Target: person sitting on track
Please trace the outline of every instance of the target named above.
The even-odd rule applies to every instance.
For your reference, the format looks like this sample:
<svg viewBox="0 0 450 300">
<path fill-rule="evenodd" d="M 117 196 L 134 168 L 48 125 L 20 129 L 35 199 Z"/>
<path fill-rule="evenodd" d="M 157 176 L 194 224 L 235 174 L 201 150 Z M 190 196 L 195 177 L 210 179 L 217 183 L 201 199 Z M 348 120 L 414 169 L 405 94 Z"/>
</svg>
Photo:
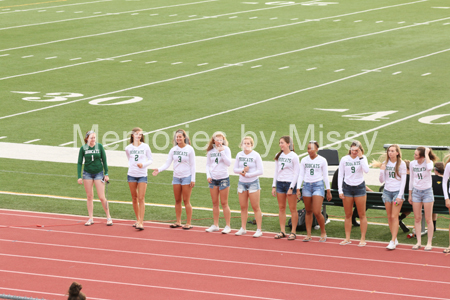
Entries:
<svg viewBox="0 0 450 300">
<path fill-rule="evenodd" d="M 191 224 L 192 214 L 192 208 L 190 200 L 192 189 L 195 185 L 195 153 L 194 149 L 190 144 L 189 138 L 183 129 L 178 129 L 175 133 L 173 140 L 174 146 L 170 151 L 166 162 L 163 166 L 153 171 L 152 175 L 156 176 L 161 172 L 167 169 L 173 161 L 173 180 L 172 182 L 175 201 L 176 222 L 170 225 L 171 228 L 176 228 L 181 227 L 186 230 L 193 228 Z M 187 220 L 184 226 L 181 225 L 182 206 L 182 202 L 184 202 Z"/>
<path fill-rule="evenodd" d="M 94 131 L 88 131 L 85 136 L 85 144 L 80 148 L 79 153 L 77 169 L 78 173 L 78 184 L 83 184 L 87 195 L 87 207 L 89 216 L 89 220 L 84 224 L 87 226 L 94 224 L 93 213 L 94 208 L 93 201 L 93 185 L 95 184 L 98 197 L 102 204 L 107 217 L 107 221 L 106 225 L 111 226 L 113 225 L 112 219 L 110 215 L 108 203 L 105 194 L 105 184 L 109 181 L 107 161 L 106 158 L 106 154 L 102 144 L 96 142 L 96 135 Z M 83 177 L 81 176 L 81 172 L 84 158 L 84 162 Z"/>
<path fill-rule="evenodd" d="M 317 154 L 320 145 L 315 141 L 311 141 L 308 145 L 308 155 L 301 160 L 300 169 L 297 185 L 297 195 L 299 199 L 301 198 L 300 188 L 303 182 L 303 199 L 305 206 L 306 213 L 305 220 L 307 235 L 303 240 L 304 242 L 308 242 L 312 240 L 311 234 L 313 218 L 313 213 L 316 218 L 321 230 L 321 234 L 319 242 L 325 242 L 327 238 L 325 227 L 325 219 L 321 211 L 322 206 L 325 195 L 324 184 L 327 191 L 327 201 L 330 201 L 332 198 L 328 176 L 328 163 L 325 158 Z"/>
<path fill-rule="evenodd" d="M 280 232 L 273 238 L 278 239 L 286 237 L 285 229 L 286 225 L 286 200 L 288 203 L 291 214 L 291 219 L 293 225 L 298 223 L 296 188 L 297 180 L 300 168 L 299 163 L 299 158 L 297 154 L 295 154 L 293 142 L 291 136 L 284 136 L 279 139 L 280 152 L 275 157 L 275 172 L 272 187 L 272 195 L 277 198 L 279 209 L 279 214 Z M 291 232 L 287 240 L 296 240 L 296 227 L 295 225 L 291 227 Z"/>
<path fill-rule="evenodd" d="M 206 172 L 212 200 L 214 224 L 209 227 L 206 231 L 211 232 L 219 231 L 219 218 L 220 214 L 219 199 L 222 206 L 223 212 L 225 219 L 226 225 L 222 233 L 227 235 L 231 230 L 230 224 L 231 220 L 231 212 L 228 203 L 228 199 L 230 183 L 228 168 L 231 164 L 231 153 L 225 134 L 221 132 L 215 132 L 212 137 L 208 145 L 207 150 Z"/>
</svg>

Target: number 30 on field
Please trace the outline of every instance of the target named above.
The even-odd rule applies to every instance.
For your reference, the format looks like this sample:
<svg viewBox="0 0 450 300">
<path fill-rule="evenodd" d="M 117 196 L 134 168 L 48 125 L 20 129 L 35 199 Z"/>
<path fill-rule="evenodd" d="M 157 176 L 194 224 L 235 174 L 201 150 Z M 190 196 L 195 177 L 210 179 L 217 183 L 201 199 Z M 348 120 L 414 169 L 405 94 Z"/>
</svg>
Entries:
<svg viewBox="0 0 450 300">
<path fill-rule="evenodd" d="M 69 98 L 76 98 L 81 97 L 84 95 L 79 93 L 61 92 L 54 92 L 50 93 L 46 93 L 41 97 L 34 96 L 21 98 L 22 100 L 36 102 L 60 102 L 69 100 Z M 142 97 L 132 96 L 113 96 L 109 97 L 96 98 L 90 101 L 89 100 L 89 104 L 94 105 L 117 105 L 130 104 L 142 101 L 143 99 Z M 15 92 L 13 93 L 32 94 L 38 94 L 41 92 Z"/>
</svg>

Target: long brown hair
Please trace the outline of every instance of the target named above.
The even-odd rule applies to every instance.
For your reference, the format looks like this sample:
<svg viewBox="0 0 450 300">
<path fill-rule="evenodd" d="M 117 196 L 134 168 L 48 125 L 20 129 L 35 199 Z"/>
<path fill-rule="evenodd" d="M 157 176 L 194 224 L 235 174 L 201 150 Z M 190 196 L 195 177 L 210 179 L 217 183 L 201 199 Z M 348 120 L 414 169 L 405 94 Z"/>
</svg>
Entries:
<svg viewBox="0 0 450 300">
<path fill-rule="evenodd" d="M 211 140 L 210 140 L 208 145 L 206 151 L 209 151 L 214 148 L 214 144 L 216 136 L 217 137 L 222 137 L 223 139 L 223 145 L 228 146 L 228 142 L 224 133 L 220 131 L 216 131 L 212 136 Z"/>
<path fill-rule="evenodd" d="M 289 143 L 289 149 L 294 152 L 295 152 L 294 145 L 291 137 L 289 136 L 283 136 L 280 139 L 280 140 L 284 140 L 288 145 Z M 274 159 L 274 160 L 278 160 L 279 158 L 279 157 L 283 151 L 281 149 L 280 152 L 278 152 Z"/>
<path fill-rule="evenodd" d="M 176 140 L 176 136 L 179 132 L 180 133 L 183 135 L 185 143 L 186 144 L 190 145 L 190 140 L 185 130 L 181 129 L 178 129 L 174 134 L 173 143 L 175 147 L 177 144 Z"/>
<path fill-rule="evenodd" d="M 130 136 L 130 144 L 133 144 L 134 142 L 134 133 L 139 132 L 137 131 L 142 131 L 142 132 L 144 131 L 140 128 L 138 127 L 134 127 L 136 128 L 133 128 Z M 144 143 L 145 143 L 144 135 L 143 133 L 140 139 L 141 142 Z"/>
<path fill-rule="evenodd" d="M 419 147 L 416 148 L 416 149 L 419 153 L 419 157 L 425 157 L 425 150 L 426 148 L 421 146 Z M 430 147 L 429 157 L 431 161 L 435 162 L 439 159 L 438 158 L 433 152 L 431 148 Z"/>
</svg>

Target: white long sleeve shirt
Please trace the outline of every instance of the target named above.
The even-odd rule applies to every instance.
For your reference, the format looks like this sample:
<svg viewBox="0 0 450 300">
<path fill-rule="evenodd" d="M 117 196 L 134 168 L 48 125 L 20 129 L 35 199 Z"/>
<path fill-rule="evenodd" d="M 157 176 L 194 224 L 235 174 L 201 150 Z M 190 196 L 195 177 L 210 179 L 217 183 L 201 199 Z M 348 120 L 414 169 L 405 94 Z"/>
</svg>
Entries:
<svg viewBox="0 0 450 300">
<path fill-rule="evenodd" d="M 224 179 L 229 177 L 228 168 L 231 164 L 231 152 L 229 147 L 223 145 L 224 150 L 220 152 L 215 147 L 207 152 L 206 170 L 206 174 L 207 178 L 211 178 L 216 180 L 220 179 Z"/>
<path fill-rule="evenodd" d="M 448 193 L 449 193 L 448 181 L 450 176 L 450 163 L 448 163 L 445 168 L 445 169 L 443 177 L 442 185 L 444 197 L 444 199 L 449 199 Z"/>
<path fill-rule="evenodd" d="M 320 181 L 324 181 L 327 190 L 330 189 L 330 185 L 328 177 L 328 165 L 327 161 L 323 156 L 317 155 L 318 156 L 311 160 L 310 156 L 307 156 L 302 159 L 300 163 L 300 170 L 297 182 L 297 189 L 301 188 L 303 181 L 306 182 L 311 183 Z"/>
<path fill-rule="evenodd" d="M 153 162 L 152 155 L 149 145 L 144 143 L 142 143 L 137 147 L 130 143 L 125 149 L 126 154 L 128 159 L 128 175 L 134 177 L 147 177 L 147 167 Z M 140 168 L 137 165 L 138 163 L 142 163 L 144 167 Z"/>
<path fill-rule="evenodd" d="M 263 174 L 263 167 L 262 160 L 260 154 L 253 150 L 249 154 L 245 154 L 244 150 L 237 154 L 233 170 L 237 174 L 239 174 L 239 181 L 247 183 L 255 181 L 258 177 Z M 243 176 L 241 172 L 247 166 L 249 167 L 249 171 Z"/>
<path fill-rule="evenodd" d="M 276 187 L 276 181 L 285 182 L 290 182 L 290 188 L 294 188 L 296 184 L 300 168 L 299 163 L 299 156 L 294 152 L 292 151 L 287 154 L 281 153 L 279 157 L 275 162 L 275 170 L 273 182 L 272 187 Z"/>
<path fill-rule="evenodd" d="M 173 177 L 182 178 L 186 177 L 191 176 L 191 182 L 195 182 L 195 152 L 192 146 L 186 144 L 182 149 L 177 145 L 170 150 L 166 163 L 162 167 L 158 168 L 158 171 L 161 172 L 165 170 L 170 166 L 173 160 Z"/>
<path fill-rule="evenodd" d="M 386 165 L 386 169 L 380 171 L 379 179 L 381 183 L 385 183 L 384 189 L 391 192 L 399 191 L 397 198 L 402 198 L 404 191 L 406 183 L 406 177 L 407 171 L 406 164 L 403 160 L 400 165 L 399 170 L 400 177 L 399 178 L 395 172 L 395 169 L 397 162 L 394 163 L 389 160 Z"/>
<path fill-rule="evenodd" d="M 416 159 L 410 163 L 410 179 L 409 188 L 410 192 L 414 188 L 418 190 L 425 190 L 432 187 L 432 182 L 431 173 L 433 169 L 433 162 L 431 161 L 427 164 L 425 158 L 423 162 L 420 166 Z"/>
<path fill-rule="evenodd" d="M 354 160 L 350 155 L 345 155 L 341 160 L 339 165 L 338 188 L 341 195 L 343 192 L 343 181 L 348 185 L 352 186 L 356 186 L 364 182 L 364 173 L 369 173 L 369 168 L 367 158 L 363 155 L 361 159 L 357 156 Z"/>
</svg>

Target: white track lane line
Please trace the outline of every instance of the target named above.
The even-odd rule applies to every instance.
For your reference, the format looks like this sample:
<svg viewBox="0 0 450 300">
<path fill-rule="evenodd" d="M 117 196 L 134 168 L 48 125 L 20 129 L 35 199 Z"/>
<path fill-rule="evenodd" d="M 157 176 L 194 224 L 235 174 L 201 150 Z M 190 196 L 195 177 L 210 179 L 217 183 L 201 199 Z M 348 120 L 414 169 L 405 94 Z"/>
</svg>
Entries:
<svg viewBox="0 0 450 300">
<path fill-rule="evenodd" d="M 89 35 L 63 39 L 57 40 L 36 44 L 16 47 L 4 49 L 0 49 L 0 53 L 1 52 L 44 45 L 61 42 L 73 40 L 83 38 L 95 37 L 96 36 L 108 34 L 119 33 L 125 31 L 144 29 L 152 27 L 164 26 L 169 25 L 193 21 L 202 20 L 235 14 L 246 13 L 261 10 L 280 8 L 286 6 L 276 6 L 274 7 L 238 12 L 230 13 L 195 19 L 176 21 L 174 22 L 164 23 L 128 29 L 119 30 Z M 399 6 L 414 4 L 426 1 L 424 0 L 417 1 L 408 3 L 382 7 L 375 8 L 366 10 L 343 14 L 335 16 L 321 18 L 316 20 L 323 20 L 332 19 L 337 17 L 341 17 L 354 15 L 364 13 L 391 8 Z M 296 25 L 309 22 L 312 20 L 305 20 L 298 22 L 292 23 L 275 26 L 259 29 L 252 30 L 230 34 L 225 35 L 212 38 L 199 40 L 199 41 L 203 41 L 207 40 L 236 35 L 244 33 L 255 32 L 261 31 L 269 29 L 273 29 Z M 188 44 L 194 42 L 187 42 L 180 45 Z M 147 51 L 141 51 L 136 53 L 143 53 Z"/>
<path fill-rule="evenodd" d="M 423 263 L 417 263 L 365 258 L 359 258 L 348 256 L 342 256 L 327 254 L 319 254 L 315 253 L 286 251 L 280 250 L 255 248 L 213 244 L 191 242 L 187 242 L 138 237 L 120 236 L 108 234 L 103 234 L 85 233 L 69 231 L 63 231 L 51 229 L 51 233 L 60 233 L 64 235 L 71 235 L 89 237 L 104 238 L 126 242 L 135 240 L 156 243 L 161 243 L 172 244 L 181 246 L 186 245 L 200 247 L 204 247 L 228 249 L 238 249 L 252 252 L 252 251 L 268 253 L 292 255 L 301 255 L 310 257 L 333 258 L 343 260 L 347 260 L 363 262 L 373 262 L 400 265 L 417 266 L 423 266 Z M 81 246 L 76 246 L 36 242 L 30 242 L 22 240 L 16 240 L 15 243 L 20 243 L 34 245 L 39 245 L 59 247 L 78 248 L 84 248 Z M 155 255 L 148 253 L 98 248 L 88 248 L 94 250 L 110 252 L 139 253 L 143 255 Z M 13 229 L 31 231 L 37 231 L 44 232 L 46 229 L 33 228 L 29 227 L 19 227 L 9 226 L 8 229 Z M 427 264 L 427 267 L 439 269 L 445 269 L 450 270 L 450 266 L 435 265 Z M 193 234 L 206 234 L 204 230 L 199 231 L 189 231 Z M 345 247 L 357 247 L 357 243 L 354 243 Z M 0 238 L 0 241 L 7 242 L 12 240 Z M 438 255 L 442 255 L 442 252 L 430 252 Z M 253 239 L 251 235 L 241 237 Z M 292 242 L 303 243 L 301 240 L 292 241 Z M 380 250 L 385 249 L 385 247 L 379 246 Z M 174 230 L 172 229 L 166 228 L 166 230 Z M 273 236 L 269 237 L 272 241 Z M 407 249 L 408 252 L 413 250 Z M 339 246 L 336 242 L 335 246 Z"/>
<path fill-rule="evenodd" d="M 350 272 L 345 272 L 306 268 L 264 264 L 258 263 L 252 263 L 237 261 L 233 261 L 182 256 L 135 252 L 136 251 L 123 251 L 107 249 L 89 248 L 90 251 L 94 250 L 125 253 L 129 254 L 165 257 L 181 259 L 191 259 L 195 260 L 217 262 L 229 264 L 239 264 L 257 266 L 278 268 L 319 272 L 343 274 L 354 276 L 364 276 L 396 280 L 399 277 L 384 276 Z M 117 268 L 126 268 L 136 270 L 163 272 L 178 273 L 190 275 L 214 277 L 221 277 L 231 279 L 266 282 L 271 283 L 292 285 L 305 286 L 312 286 L 306 284 L 291 282 L 282 282 L 270 280 L 219 275 L 179 271 L 174 271 L 161 269 L 134 267 L 120 265 L 116 265 L 68 260 L 47 258 L 36 257 L 5 254 L 0 254 L 0 255 L 14 257 L 22 257 L 32 259 L 36 259 L 61 262 L 66 262 L 102 266 Z M 342 290 L 348 290 L 364 292 L 374 292 L 371 290 L 357 290 L 345 288 L 316 285 L 312 285 L 321 288 L 326 288 Z M 446 285 L 450 284 L 449 282 L 433 281 L 407 278 L 401 277 L 405 280 L 423 282 L 429 282 Z M 421 296 L 402 294 L 395 294 L 399 296 L 405 296 L 417 298 Z M 86 248 L 75 246 L 66 246 L 69 248 L 76 248 L 86 250 Z M 443 298 L 429 297 L 429 299 L 441 299 Z M 13 273 L 17 273 L 14 271 L 0 270 Z M 423 264 L 418 264 L 417 267 L 423 267 Z M 383 292 L 377 292 L 381 294 L 387 294 Z M 34 244 L 44 244 L 42 243 L 31 243 Z M 53 245 L 57 247 L 62 245 Z M 19 274 L 23 274 L 23 272 L 18 272 Z M 16 243 L 22 241 L 14 241 Z M 34 274 L 38 276 L 42 274 Z"/>
<path fill-rule="evenodd" d="M 218 278 L 223 278 L 235 280 L 251 281 L 271 283 L 282 285 L 290 285 L 305 286 L 306 284 L 295 282 L 289 282 L 254 278 L 231 276 L 202 273 L 173 270 L 150 268 L 126 266 L 122 265 L 88 262 L 78 260 L 78 261 L 59 259 L 37 257 L 35 256 L 30 256 L 7 254 L 0 254 L 2 256 L 38 260 L 42 260 L 50 262 L 57 262 L 86 265 L 91 266 L 97 266 L 115 268 L 120 268 L 134 270 L 154 272 L 161 272 L 200 276 Z M 300 270 L 311 272 L 321 272 L 351 276 L 366 276 L 370 277 L 394 280 L 398 280 L 398 277 L 373 275 L 360 273 L 335 271 L 324 270 L 298 267 L 288 267 L 283 269 Z M 400 279 L 409 281 L 418 282 L 433 283 L 437 284 L 450 285 L 450 283 L 441 281 L 417 280 L 403 277 Z M 249 265 L 255 266 L 280 268 L 283 266 L 277 265 L 271 265 L 254 263 Z M 229 264 L 239 263 L 239 262 L 219 260 L 207 260 L 210 261 Z M 176 258 L 183 259 L 183 256 L 176 256 Z"/>
<path fill-rule="evenodd" d="M 299 270 L 311 272 L 327 273 L 334 274 L 354 276 L 360 277 L 361 276 L 394 280 L 399 280 L 398 276 L 377 275 L 373 274 L 341 271 L 335 271 L 327 269 L 322 269 L 299 267 L 288 266 L 260 263 L 256 263 L 241 261 L 234 261 L 219 259 L 210 259 L 199 257 L 191 257 L 183 255 L 170 255 L 166 254 L 162 256 L 167 258 L 184 259 L 189 259 L 205 261 L 217 263 L 230 264 L 244 265 L 243 267 L 248 266 L 252 266 L 268 268 L 272 268 L 290 270 Z M 190 275 L 217 277 L 233 279 L 255 281 L 260 281 L 260 279 L 231 276 L 202 273 L 163 269 L 139 267 L 124 265 L 101 263 L 78 260 L 74 261 L 75 260 L 58 259 L 49 257 L 43 257 L 23 255 L 0 253 L 0 256 L 49 261 L 66 263 L 88 265 L 137 270 L 162 272 L 179 273 Z M 403 277 L 400 279 L 415 282 L 419 282 L 432 283 L 446 285 L 450 285 L 450 282 Z M 276 281 L 276 283 L 283 284 L 294 284 L 296 283 L 284 282 L 280 282 Z M 261 280 L 261 281 L 272 282 L 272 281 Z M 136 255 L 136 253 L 131 253 L 132 255 Z M 422 267 L 423 265 L 417 266 Z"/>
<path fill-rule="evenodd" d="M 0 290 L 6 290 L 10 291 L 21 292 L 34 293 L 40 295 L 40 296 L 45 295 L 60 296 L 64 298 L 65 299 L 67 299 L 67 294 L 60 294 L 47 292 L 39 291 L 35 291 L 20 289 L 11 288 L 7 287 L 0 287 Z M 111 299 L 97 298 L 89 296 L 89 300 L 109 300 Z"/>
<path fill-rule="evenodd" d="M 282 299 L 272 298 L 260 297 L 252 295 L 245 295 L 225 293 L 205 291 L 200 290 L 177 288 L 160 286 L 156 286 L 143 284 L 130 283 L 111 281 L 99 280 L 95 279 L 71 277 L 56 275 L 43 274 L 26 272 L 21 272 L 5 270 L 0 270 L 0 272 L 10 274 L 14 274 L 34 276 L 50 278 L 64 279 L 75 280 L 82 282 L 86 282 L 86 281 L 99 283 L 103 283 L 117 285 L 125 286 L 140 287 L 162 289 L 173 290 L 178 291 L 198 293 L 205 294 L 220 295 L 232 297 L 247 298 L 251 299 L 274 300 L 284 300 Z M 431 299 L 435 299 L 442 300 L 437 298 L 429 298 Z"/>
</svg>

